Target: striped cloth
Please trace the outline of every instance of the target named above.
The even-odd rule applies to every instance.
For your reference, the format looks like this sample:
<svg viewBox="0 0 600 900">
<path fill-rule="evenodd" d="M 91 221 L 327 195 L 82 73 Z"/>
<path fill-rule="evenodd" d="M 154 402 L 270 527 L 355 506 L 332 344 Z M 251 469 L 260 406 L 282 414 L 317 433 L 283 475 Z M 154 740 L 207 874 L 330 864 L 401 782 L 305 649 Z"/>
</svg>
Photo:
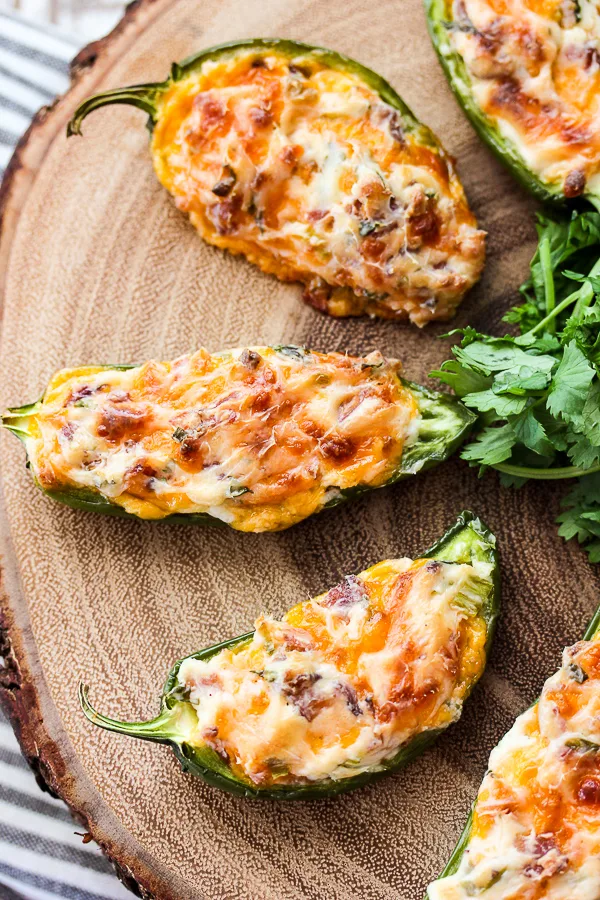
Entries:
<svg viewBox="0 0 600 900">
<path fill-rule="evenodd" d="M 94 843 L 83 844 L 76 825 L 62 802 L 40 791 L 33 774 L 21 754 L 11 727 L 0 711 L 0 900 L 55 900 L 60 897 L 75 900 L 129 900 L 132 896 L 117 879 L 109 863 Z M 68 63 L 78 50 L 77 43 L 58 32 L 35 27 L 17 18 L 0 13 L 0 175 L 8 163 L 14 146 L 38 108 L 48 103 L 68 86 Z"/>
</svg>

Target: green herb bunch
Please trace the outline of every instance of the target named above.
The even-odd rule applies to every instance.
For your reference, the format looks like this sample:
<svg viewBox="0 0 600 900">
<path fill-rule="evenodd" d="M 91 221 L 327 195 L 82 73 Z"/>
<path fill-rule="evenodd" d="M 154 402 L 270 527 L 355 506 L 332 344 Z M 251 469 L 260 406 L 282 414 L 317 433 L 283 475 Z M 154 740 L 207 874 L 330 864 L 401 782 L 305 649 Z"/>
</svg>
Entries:
<svg viewBox="0 0 600 900">
<path fill-rule="evenodd" d="M 575 537 L 584 544 L 592 562 L 600 562 L 600 212 L 582 212 L 567 220 L 540 216 L 538 220 L 539 245 L 531 262 L 529 279 L 519 288 L 525 301 L 511 309 L 503 320 L 518 327 L 519 334 L 497 337 L 480 333 L 470 327 L 452 332 L 449 336 L 462 334 L 462 342 L 453 348 L 453 357 L 431 374 L 450 386 L 468 407 L 478 412 L 480 425 L 474 440 L 463 449 L 461 456 L 483 472 L 489 467 L 499 470 L 503 484 L 516 487 L 531 479 L 553 480 L 576 479 L 575 485 L 563 499 L 559 533 L 567 540 Z"/>
</svg>

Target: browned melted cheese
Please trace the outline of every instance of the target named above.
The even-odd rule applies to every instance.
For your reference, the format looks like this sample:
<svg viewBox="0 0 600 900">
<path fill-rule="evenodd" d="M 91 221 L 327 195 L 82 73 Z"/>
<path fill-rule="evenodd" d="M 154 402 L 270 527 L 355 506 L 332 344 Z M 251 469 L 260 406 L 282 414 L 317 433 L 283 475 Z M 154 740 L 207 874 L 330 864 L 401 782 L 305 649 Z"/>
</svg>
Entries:
<svg viewBox="0 0 600 900">
<path fill-rule="evenodd" d="M 454 23 L 449 40 L 465 61 L 476 102 L 498 128 L 501 134 L 515 145 L 527 165 L 545 183 L 559 187 L 566 197 L 576 197 L 584 192 L 593 193 L 600 188 L 598 171 L 600 164 L 600 57 L 598 51 L 600 20 L 597 3 L 587 0 L 454 0 L 447 5 Z"/>
<path fill-rule="evenodd" d="M 596 900 L 600 897 L 600 638 L 592 641 L 583 641 L 564 651 L 562 668 L 546 682 L 539 702 L 519 718 L 491 755 L 489 769 L 478 794 L 470 840 L 457 873 L 429 886 L 429 900 L 465 900 L 474 896 L 492 900 Z"/>
<path fill-rule="evenodd" d="M 251 641 L 221 651 L 208 660 L 185 659 L 178 672 L 179 684 L 185 690 L 198 718 L 185 738 L 188 743 L 212 747 L 240 779 L 261 786 L 347 778 L 366 770 L 377 770 L 418 734 L 446 726 L 460 716 L 463 698 L 485 665 L 486 624 L 480 613 L 483 594 L 490 584 L 490 566 L 443 563 L 432 560 L 399 559 L 382 562 L 357 576 L 349 576 L 329 592 L 292 608 L 281 620 L 262 617 Z"/>
<path fill-rule="evenodd" d="M 298 280 L 306 284 L 305 299 L 321 310 L 340 316 L 368 313 L 388 317 L 408 317 L 421 326 L 431 318 L 448 318 L 481 272 L 484 258 L 484 235 L 477 227 L 451 163 L 426 127 L 404 132 L 400 116 L 356 75 L 331 69 L 311 58 L 293 60 L 282 54 L 246 50 L 226 59 L 205 63 L 200 70 L 173 84 L 162 98 L 152 143 L 154 165 L 159 178 L 207 241 L 244 256 L 282 280 Z"/>
<path fill-rule="evenodd" d="M 171 362 L 151 361 L 140 367 L 123 370 L 95 368 L 65 370 L 56 374 L 30 423 L 26 445 L 34 475 L 45 490 L 89 489 L 143 518 L 161 518 L 172 513 L 208 513 L 241 530 L 258 531 L 285 528 L 322 508 L 343 490 L 359 485 L 380 486 L 391 477 L 407 443 L 414 440 L 420 416 L 415 398 L 398 378 L 399 364 L 376 353 L 362 359 L 286 348 L 261 348 L 232 350 L 212 356 L 204 350 Z"/>
</svg>

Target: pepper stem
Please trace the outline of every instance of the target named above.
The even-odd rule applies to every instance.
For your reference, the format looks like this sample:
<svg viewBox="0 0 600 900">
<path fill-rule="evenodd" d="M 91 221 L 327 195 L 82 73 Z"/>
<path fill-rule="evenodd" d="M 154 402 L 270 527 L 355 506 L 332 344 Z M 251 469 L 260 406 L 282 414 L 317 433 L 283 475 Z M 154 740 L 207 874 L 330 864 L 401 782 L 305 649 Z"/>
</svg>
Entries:
<svg viewBox="0 0 600 900">
<path fill-rule="evenodd" d="M 503 463 L 496 463 L 489 467 L 506 474 L 515 477 L 519 477 L 537 480 L 560 480 L 585 476 L 600 471 L 600 464 L 589 468 L 574 467 L 554 468 L 542 468 L 526 467 Z"/>
<path fill-rule="evenodd" d="M 81 123 L 91 112 L 105 105 L 118 104 L 125 104 L 134 106 L 148 113 L 152 125 L 156 122 L 158 110 L 156 101 L 159 95 L 167 89 L 168 82 L 135 85 L 111 90 L 93 95 L 80 104 L 67 126 L 67 137 L 75 135 L 81 135 Z"/>
<path fill-rule="evenodd" d="M 38 402 L 21 407 L 8 409 L 5 413 L 0 416 L 0 424 L 9 431 L 16 435 L 21 441 L 25 441 L 30 435 L 29 430 L 30 417 L 35 414 L 40 406 Z"/>
<path fill-rule="evenodd" d="M 81 707 L 88 720 L 106 730 L 154 742 L 165 743 L 173 742 L 180 743 L 185 739 L 189 726 L 193 724 L 189 719 L 190 715 L 195 718 L 195 714 L 190 710 L 182 710 L 189 704 L 177 703 L 170 709 L 165 707 L 156 718 L 143 722 L 125 722 L 107 717 L 97 712 L 89 701 L 89 686 L 80 682 L 78 689 L 78 696 Z"/>
</svg>

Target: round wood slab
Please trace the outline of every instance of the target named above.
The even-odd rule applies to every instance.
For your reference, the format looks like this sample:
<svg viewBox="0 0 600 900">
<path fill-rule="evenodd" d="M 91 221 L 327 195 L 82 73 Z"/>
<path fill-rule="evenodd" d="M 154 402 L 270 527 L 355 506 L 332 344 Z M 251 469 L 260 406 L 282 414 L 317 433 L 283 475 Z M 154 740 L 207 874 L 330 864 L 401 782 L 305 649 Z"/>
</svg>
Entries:
<svg viewBox="0 0 600 900">
<path fill-rule="evenodd" d="M 450 854 L 485 768 L 489 751 L 558 663 L 561 647 L 579 637 L 600 596 L 599 578 L 575 543 L 563 543 L 554 524 L 561 488 L 537 483 L 517 492 L 501 489 L 494 473 L 482 479 L 458 458 L 426 475 L 273 535 L 246 535 L 229 531 L 104 519 L 53 504 L 37 491 L 25 469 L 23 447 L 8 432 L 0 436 L 3 648 L 2 691 L 24 751 L 45 785 L 63 797 L 116 864 L 123 879 L 147 898 L 417 900 Z M 320 349 L 364 353 L 375 348 L 403 359 L 407 376 L 419 382 L 449 354 L 439 325 L 422 331 L 390 322 L 330 319 L 301 304 L 299 286 L 281 284 L 250 266 L 203 244 L 153 176 L 143 113 L 120 106 L 100 111 L 84 123 L 84 138 L 65 140 L 65 124 L 80 99 L 95 90 L 166 77 L 171 62 L 221 41 L 250 36 L 288 36 L 343 51 L 383 74 L 459 159 L 459 170 L 480 222 L 489 232 L 489 260 L 482 284 L 465 300 L 455 324 L 494 329 L 515 295 L 534 248 L 533 205 L 480 144 L 450 94 L 429 42 L 420 0 L 203 0 L 145 0 L 130 7 L 118 30 L 77 57 L 72 90 L 35 122 L 19 148 L 4 185 L 0 257 L 4 319 L 0 356 L 0 407 L 37 399 L 55 369 L 93 362 L 130 362 L 172 357 L 202 345 L 212 350 L 249 343 L 300 343 Z M 77 707 L 76 684 L 84 677 L 99 710 L 128 719 L 155 715 L 161 686 L 172 661 L 198 648 L 249 629 L 260 611 L 279 614 L 294 603 L 385 557 L 419 553 L 467 506 L 479 513 L 498 534 L 503 563 L 503 613 L 490 666 L 461 721 L 428 753 L 398 775 L 339 799 L 285 805 L 232 798 L 182 773 L 169 750 L 103 732 L 89 724 Z"/>
</svg>

